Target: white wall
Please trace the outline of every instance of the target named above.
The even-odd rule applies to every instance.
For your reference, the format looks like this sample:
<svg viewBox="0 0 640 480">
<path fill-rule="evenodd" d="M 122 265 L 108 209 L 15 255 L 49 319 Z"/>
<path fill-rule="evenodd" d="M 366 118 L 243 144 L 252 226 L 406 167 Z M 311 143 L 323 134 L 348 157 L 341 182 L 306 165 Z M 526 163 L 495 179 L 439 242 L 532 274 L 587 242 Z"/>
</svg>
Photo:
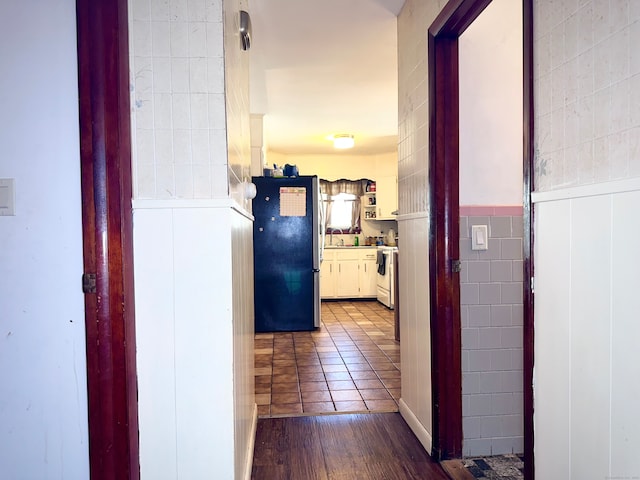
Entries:
<svg viewBox="0 0 640 480">
<path fill-rule="evenodd" d="M 523 99 L 522 80 L 522 2 L 513 0 L 494 0 L 459 38 L 460 163 L 460 205 L 522 205 L 523 142 L 522 138 Z"/>
<path fill-rule="evenodd" d="M 243 267 L 245 257 L 252 258 L 252 221 L 229 209 L 229 201 L 199 202 L 197 209 L 178 201 L 137 201 L 135 205 L 136 303 L 138 364 L 141 478 L 154 480 L 182 478 L 242 478 L 251 461 L 255 409 L 253 395 L 253 299 L 242 295 L 243 283 L 252 278 Z M 237 270 L 237 277 L 231 282 L 232 270 Z"/>
<path fill-rule="evenodd" d="M 320 178 L 328 180 L 336 180 L 344 178 L 355 180 L 363 178 L 375 179 L 379 177 L 390 176 L 398 176 L 397 163 L 398 158 L 396 152 L 374 155 L 351 155 L 345 154 L 323 155 L 289 155 L 269 152 L 268 156 L 271 167 L 275 162 L 280 166 L 287 164 L 297 165 L 301 175 L 316 175 Z"/>
<path fill-rule="evenodd" d="M 600 196 L 583 189 L 585 195 L 566 199 L 538 196 L 536 219 L 536 353 L 535 388 L 536 473 L 541 478 L 575 479 L 590 478 L 631 478 L 638 475 L 637 451 L 640 444 L 640 416 L 636 409 L 640 388 L 636 379 L 640 377 L 636 341 L 640 334 L 635 297 L 640 286 L 635 266 L 640 262 L 636 239 L 640 234 L 640 218 L 636 213 L 640 200 L 640 181 L 617 190 Z"/>
<path fill-rule="evenodd" d="M 132 0 L 130 25 L 132 33 L 133 119 L 136 137 L 134 152 L 134 244 L 138 357 L 141 478 L 152 480 L 167 478 L 244 478 L 250 473 L 256 417 L 253 384 L 253 337 L 252 226 L 249 201 L 238 187 L 250 177 L 251 156 L 248 87 L 248 54 L 240 50 L 238 14 L 241 8 L 247 9 L 246 1 L 235 0 L 195 2 L 156 0 Z"/>
<path fill-rule="evenodd" d="M 640 287 L 636 267 L 640 262 L 637 239 L 640 234 L 637 207 L 640 203 L 640 87 L 640 51 L 636 48 L 639 36 L 640 2 L 582 2 L 580 6 L 543 0 L 534 3 L 536 193 L 532 196 L 535 203 L 535 421 L 535 467 L 539 479 L 630 478 L 640 475 L 636 454 L 640 448 L 640 416 L 636 407 L 640 373 L 635 342 L 639 334 L 635 297 Z"/>
<path fill-rule="evenodd" d="M 75 1 L 43 2 L 31 0 L 4 1 L 0 21 L 0 145 L 0 178 L 14 178 L 16 186 L 16 216 L 0 218 L 0 419 L 0 477 L 19 479 L 89 479 L 86 368 L 83 295 L 81 291 L 82 249 Z"/>
<path fill-rule="evenodd" d="M 398 18 L 399 131 L 398 162 L 398 180 L 399 202 L 398 233 L 400 241 L 399 273 L 402 373 L 402 396 L 399 409 L 428 452 L 432 447 L 432 414 L 430 329 L 428 237 L 429 233 L 428 176 L 429 147 L 428 142 L 428 87 L 427 64 L 427 29 L 447 1 L 442 0 L 427 2 L 420 0 L 407 0 Z"/>
</svg>

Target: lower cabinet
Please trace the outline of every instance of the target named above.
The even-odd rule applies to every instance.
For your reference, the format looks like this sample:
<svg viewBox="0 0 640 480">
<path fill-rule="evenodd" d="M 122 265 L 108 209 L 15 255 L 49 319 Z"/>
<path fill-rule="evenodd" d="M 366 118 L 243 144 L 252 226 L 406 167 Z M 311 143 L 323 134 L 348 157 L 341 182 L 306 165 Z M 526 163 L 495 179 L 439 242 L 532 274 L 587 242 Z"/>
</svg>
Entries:
<svg viewBox="0 0 640 480">
<path fill-rule="evenodd" d="M 323 260 L 320 267 L 320 294 L 321 298 L 336 298 L 336 275 L 334 271 L 335 256 L 334 251 L 326 249 L 323 256 Z"/>
<path fill-rule="evenodd" d="M 377 249 L 370 249 L 366 252 L 361 252 L 361 258 L 359 274 L 360 296 L 363 297 L 377 297 L 377 265 L 376 261 L 377 257 Z"/>
<path fill-rule="evenodd" d="M 320 271 L 320 294 L 322 299 L 356 298 L 377 298 L 377 286 L 376 249 L 364 248 L 346 248 L 344 249 L 325 249 Z"/>
<path fill-rule="evenodd" d="M 355 298 L 359 297 L 359 258 L 353 258 L 349 255 L 342 256 L 343 251 L 339 251 L 336 256 L 337 271 L 336 282 L 336 298 Z"/>
</svg>

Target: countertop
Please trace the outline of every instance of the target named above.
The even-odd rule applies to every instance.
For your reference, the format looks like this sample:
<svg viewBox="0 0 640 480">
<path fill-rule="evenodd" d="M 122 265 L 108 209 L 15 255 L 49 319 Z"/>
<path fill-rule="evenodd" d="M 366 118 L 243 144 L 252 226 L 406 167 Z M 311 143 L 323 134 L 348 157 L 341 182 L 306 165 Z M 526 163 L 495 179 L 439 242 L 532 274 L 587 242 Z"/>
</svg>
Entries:
<svg viewBox="0 0 640 480">
<path fill-rule="evenodd" d="M 360 246 L 348 245 L 341 246 L 339 245 L 325 245 L 325 249 L 376 249 L 380 246 L 374 245 L 358 245 Z"/>
</svg>

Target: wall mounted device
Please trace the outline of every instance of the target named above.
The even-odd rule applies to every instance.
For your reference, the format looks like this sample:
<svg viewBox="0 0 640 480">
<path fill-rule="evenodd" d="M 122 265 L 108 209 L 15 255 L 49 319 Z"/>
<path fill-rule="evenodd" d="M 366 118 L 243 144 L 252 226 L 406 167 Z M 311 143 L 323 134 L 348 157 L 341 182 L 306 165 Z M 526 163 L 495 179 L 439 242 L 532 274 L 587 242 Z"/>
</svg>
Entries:
<svg viewBox="0 0 640 480">
<path fill-rule="evenodd" d="M 251 45 L 251 22 L 250 17 L 248 12 L 241 10 L 240 13 L 240 30 L 241 46 L 242 50 L 249 50 Z"/>
<path fill-rule="evenodd" d="M 472 250 L 488 250 L 488 244 L 489 240 L 488 235 L 488 225 L 473 225 L 471 230 L 472 244 Z"/>
<path fill-rule="evenodd" d="M 15 215 L 15 201 L 14 178 L 7 178 L 5 179 L 0 179 L 0 216 L 11 216 Z"/>
</svg>

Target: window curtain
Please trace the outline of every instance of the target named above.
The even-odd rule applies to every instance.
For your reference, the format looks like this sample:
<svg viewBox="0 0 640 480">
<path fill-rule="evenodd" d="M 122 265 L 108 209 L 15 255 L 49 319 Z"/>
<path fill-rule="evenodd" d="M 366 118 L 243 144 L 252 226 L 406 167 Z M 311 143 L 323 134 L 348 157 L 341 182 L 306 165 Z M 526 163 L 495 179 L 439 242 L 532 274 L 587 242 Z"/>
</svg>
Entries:
<svg viewBox="0 0 640 480">
<path fill-rule="evenodd" d="M 334 181 L 328 181 L 320 178 L 320 185 L 321 193 L 327 194 L 329 196 L 337 195 L 340 193 L 346 193 L 356 195 L 358 198 L 364 195 L 366 189 L 366 185 L 371 181 L 367 179 L 353 180 L 342 179 Z"/>
<path fill-rule="evenodd" d="M 350 230 L 353 231 L 354 227 L 356 227 L 360 225 L 360 213 L 361 209 L 360 206 L 361 202 L 360 197 L 356 197 L 356 200 L 352 202 L 351 228 Z"/>
<path fill-rule="evenodd" d="M 326 208 L 325 223 L 331 218 L 332 201 L 330 197 L 343 193 L 355 195 L 356 199 L 352 202 L 351 223 L 350 232 L 360 225 L 360 206 L 361 202 L 360 197 L 362 197 L 366 191 L 366 187 L 370 180 L 366 179 L 352 180 L 342 179 L 334 181 L 328 181 L 320 178 L 320 189 L 322 194 L 326 194 L 327 198 Z M 324 228 L 326 231 L 326 224 Z"/>
</svg>

